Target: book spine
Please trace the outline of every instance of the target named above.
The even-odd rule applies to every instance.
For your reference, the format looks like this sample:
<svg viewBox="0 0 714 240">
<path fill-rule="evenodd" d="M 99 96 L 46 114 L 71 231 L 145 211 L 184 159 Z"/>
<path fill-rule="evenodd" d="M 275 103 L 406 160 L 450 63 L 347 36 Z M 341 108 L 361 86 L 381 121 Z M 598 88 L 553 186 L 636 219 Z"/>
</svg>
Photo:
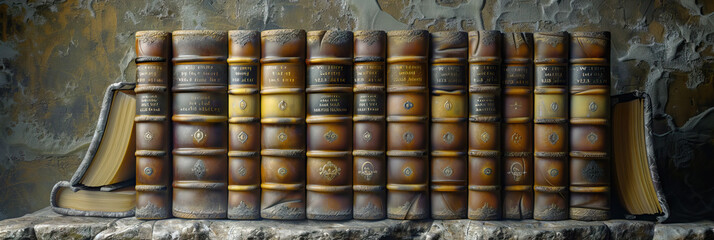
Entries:
<svg viewBox="0 0 714 240">
<path fill-rule="evenodd" d="M 424 219 L 430 217 L 428 184 L 429 177 L 427 153 L 428 145 L 428 114 L 429 108 L 427 80 L 428 65 L 429 33 L 423 30 L 388 31 L 387 66 L 387 160 L 388 167 L 387 182 L 388 197 L 387 208 L 388 217 L 392 219 Z"/>
<path fill-rule="evenodd" d="M 174 142 L 173 158 L 174 162 L 173 185 L 173 215 L 182 218 L 225 218 L 227 213 L 227 96 L 227 33 L 222 31 L 188 30 L 173 32 L 173 102 Z"/>
<path fill-rule="evenodd" d="M 529 219 L 533 217 L 533 132 L 532 128 L 533 78 L 532 62 L 533 56 L 533 35 L 529 33 L 505 33 L 503 40 L 503 75 L 504 79 L 503 96 L 503 115 L 504 121 L 502 133 L 503 149 L 503 165 L 502 172 L 504 181 L 503 202 L 503 218 L 508 219 Z"/>
<path fill-rule="evenodd" d="M 570 218 L 577 220 L 605 220 L 609 218 L 610 202 L 610 182 L 609 143 L 610 106 L 609 102 L 610 86 L 610 32 L 572 32 L 570 42 L 570 158 Z"/>
<path fill-rule="evenodd" d="M 228 207 L 227 218 L 232 219 L 260 219 L 260 105 L 259 84 L 258 79 L 260 75 L 260 33 L 256 31 L 238 30 L 229 32 L 228 47 L 229 57 L 227 61 L 229 66 L 228 73 L 229 88 L 228 93 Z"/>
<path fill-rule="evenodd" d="M 309 31 L 307 35 L 307 115 L 306 119 L 307 127 L 307 205 L 306 210 L 308 219 L 323 220 L 344 220 L 352 218 L 352 140 L 353 62 L 353 33 L 349 31 Z"/>
<path fill-rule="evenodd" d="M 468 163 L 469 179 L 468 188 L 468 218 L 476 220 L 496 220 L 501 218 L 501 144 L 500 140 L 501 122 L 501 55 L 502 37 L 499 31 L 471 31 L 469 35 L 469 111 L 468 142 L 469 156 Z"/>
<path fill-rule="evenodd" d="M 305 128 L 305 57 L 306 35 L 304 30 L 280 29 L 263 31 L 261 37 L 261 115 L 261 217 L 268 219 L 304 219 L 306 215 L 305 186 L 305 149 L 306 145 Z"/>
<path fill-rule="evenodd" d="M 135 216 L 139 219 L 161 219 L 171 217 L 171 155 L 169 151 L 171 147 L 171 141 L 170 136 L 171 132 L 169 116 L 171 110 L 169 94 L 170 76 L 170 67 L 169 63 L 171 44 L 171 33 L 161 31 L 138 31 L 136 35 L 135 47 L 137 56 L 136 61 L 137 66 L 136 79 L 137 85 L 135 89 L 137 104 L 135 121 L 136 137 L 136 211 Z"/>
<path fill-rule="evenodd" d="M 386 33 L 382 31 L 355 31 L 354 36 L 354 92 L 353 119 L 354 123 L 353 138 L 353 190 L 354 194 L 353 203 L 353 218 L 367 220 L 377 220 L 386 218 L 386 162 L 385 155 L 386 143 L 385 139 L 386 129 L 385 115 L 386 111 L 385 104 L 385 75 Z"/>
<path fill-rule="evenodd" d="M 569 44 L 567 33 L 563 32 L 534 33 L 535 46 L 534 51 L 535 79 L 534 96 L 534 184 L 534 220 L 563 220 L 568 218 L 569 198 L 567 170 L 568 138 L 568 112 L 567 108 L 568 98 L 568 48 Z"/>
<path fill-rule="evenodd" d="M 466 32 L 431 32 L 430 53 L 431 60 L 429 80 L 431 114 L 430 118 L 431 174 L 431 218 L 436 219 L 461 219 L 467 217 L 467 163 L 466 159 L 468 132 L 463 130 L 467 128 L 467 113 L 466 70 L 468 43 L 468 38 Z"/>
</svg>

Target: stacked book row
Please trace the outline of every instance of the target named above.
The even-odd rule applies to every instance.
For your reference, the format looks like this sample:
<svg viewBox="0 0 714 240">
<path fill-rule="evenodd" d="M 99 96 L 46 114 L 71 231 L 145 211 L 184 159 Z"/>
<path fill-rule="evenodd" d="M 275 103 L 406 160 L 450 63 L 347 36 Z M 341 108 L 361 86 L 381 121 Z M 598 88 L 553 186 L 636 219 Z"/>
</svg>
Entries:
<svg viewBox="0 0 714 240">
<path fill-rule="evenodd" d="M 341 220 L 348 219 L 476 219 L 601 220 L 610 218 L 610 101 L 609 32 L 502 33 L 497 31 L 450 32 L 404 31 L 309 31 L 284 29 L 262 31 L 142 31 L 136 33 L 137 72 L 136 99 L 136 217 L 142 219 L 168 218 L 293 219 Z"/>
</svg>

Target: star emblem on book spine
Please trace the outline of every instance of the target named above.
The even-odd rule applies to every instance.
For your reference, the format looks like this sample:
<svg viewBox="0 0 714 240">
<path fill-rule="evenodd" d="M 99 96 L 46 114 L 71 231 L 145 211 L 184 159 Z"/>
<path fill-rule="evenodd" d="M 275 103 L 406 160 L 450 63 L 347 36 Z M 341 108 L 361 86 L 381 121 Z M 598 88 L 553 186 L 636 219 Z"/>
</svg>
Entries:
<svg viewBox="0 0 714 240">
<path fill-rule="evenodd" d="M 513 107 L 514 110 L 518 110 L 522 105 L 519 104 L 519 102 L 515 102 L 510 106 Z"/>
</svg>

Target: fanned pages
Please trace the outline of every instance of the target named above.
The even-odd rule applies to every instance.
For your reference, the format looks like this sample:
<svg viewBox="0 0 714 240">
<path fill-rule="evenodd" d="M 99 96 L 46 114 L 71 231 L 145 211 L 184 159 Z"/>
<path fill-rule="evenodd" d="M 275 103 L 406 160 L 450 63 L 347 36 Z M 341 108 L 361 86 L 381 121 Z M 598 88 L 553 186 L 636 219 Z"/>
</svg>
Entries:
<svg viewBox="0 0 714 240">
<path fill-rule="evenodd" d="M 227 105 L 227 33 L 220 31 L 198 30 L 173 31 L 173 116 L 173 167 L 173 215 L 182 218 L 225 218 L 227 214 Z"/>
<path fill-rule="evenodd" d="M 355 31 L 354 36 L 354 109 L 353 154 L 354 159 L 353 170 L 353 189 L 354 193 L 353 214 L 354 219 L 375 220 L 386 218 L 386 171 L 385 150 L 386 146 L 385 101 L 385 69 L 386 33 L 382 31 Z"/>
<path fill-rule="evenodd" d="M 431 33 L 430 54 L 430 68 L 429 83 L 431 107 L 430 121 L 431 171 L 431 202 L 431 218 L 436 219 L 461 219 L 467 217 L 467 183 L 468 171 L 466 159 L 468 132 L 463 130 L 467 129 L 468 99 L 466 88 L 468 38 L 466 32 L 439 32 Z"/>
<path fill-rule="evenodd" d="M 61 181 L 55 184 L 50 195 L 50 201 L 53 211 L 65 215 L 106 217 L 124 217 L 133 216 L 136 199 L 133 188 L 134 182 L 133 168 L 135 161 L 133 154 L 135 150 L 134 119 L 136 111 L 136 100 L 133 90 L 136 84 L 132 83 L 121 82 L 112 84 L 107 88 L 103 99 L 96 129 L 89 148 L 84 158 L 73 176 L 73 181 Z M 112 184 L 91 187 L 83 185 L 79 182 L 89 171 L 110 175 L 109 172 L 123 173 L 125 179 Z M 114 152 L 121 152 L 113 156 L 99 155 L 99 149 L 105 148 L 111 143 L 115 149 Z M 99 161 L 108 162 L 107 164 L 101 164 L 103 169 L 91 169 L 100 167 Z M 132 166 L 130 167 L 117 167 L 119 166 Z"/>
<path fill-rule="evenodd" d="M 137 57 L 135 61 L 137 66 L 136 79 L 137 85 L 135 89 L 137 101 L 137 105 L 135 121 L 136 127 L 136 184 L 136 218 L 141 219 L 159 219 L 171 217 L 171 156 L 170 152 L 171 144 L 171 128 L 170 123 L 171 105 L 169 87 L 171 83 L 169 62 L 171 45 L 171 33 L 161 31 L 138 31 L 136 35 L 135 45 Z"/>
<path fill-rule="evenodd" d="M 259 69 L 260 49 L 260 33 L 256 31 L 244 30 L 237 30 L 229 32 L 228 48 L 229 55 L 228 62 L 229 66 L 228 79 L 229 83 L 228 98 L 228 179 L 228 211 L 227 215 L 229 219 L 260 219 L 260 108 L 259 81 L 260 73 Z"/>
</svg>

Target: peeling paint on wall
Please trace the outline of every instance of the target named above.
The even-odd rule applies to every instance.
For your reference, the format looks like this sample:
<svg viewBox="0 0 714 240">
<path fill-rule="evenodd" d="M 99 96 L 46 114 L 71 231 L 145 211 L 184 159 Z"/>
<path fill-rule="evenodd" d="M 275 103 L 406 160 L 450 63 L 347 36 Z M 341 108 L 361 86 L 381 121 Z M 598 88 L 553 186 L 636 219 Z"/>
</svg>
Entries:
<svg viewBox="0 0 714 240">
<path fill-rule="evenodd" d="M 677 129 L 669 136 L 675 143 L 682 136 L 691 136 L 694 131 L 711 137 L 714 114 L 714 2 L 697 0 L 673 1 L 556 0 L 533 1 L 511 0 L 360 0 L 318 1 L 296 0 L 285 1 L 263 0 L 227 1 L 223 0 L 183 1 L 156 0 L 136 1 L 52 0 L 36 1 L 7 0 L 0 2 L 0 128 L 0 193 L 0 219 L 17 216 L 46 206 L 51 186 L 56 181 L 70 177 L 87 148 L 93 132 L 103 91 L 112 82 L 133 81 L 135 72 L 133 43 L 134 33 L 139 30 L 215 29 L 222 30 L 291 28 L 364 30 L 426 29 L 431 31 L 492 29 L 504 31 L 572 31 L 607 30 L 612 32 L 612 94 L 643 90 L 653 95 L 656 114 L 670 122 L 668 128 Z"/>
</svg>

